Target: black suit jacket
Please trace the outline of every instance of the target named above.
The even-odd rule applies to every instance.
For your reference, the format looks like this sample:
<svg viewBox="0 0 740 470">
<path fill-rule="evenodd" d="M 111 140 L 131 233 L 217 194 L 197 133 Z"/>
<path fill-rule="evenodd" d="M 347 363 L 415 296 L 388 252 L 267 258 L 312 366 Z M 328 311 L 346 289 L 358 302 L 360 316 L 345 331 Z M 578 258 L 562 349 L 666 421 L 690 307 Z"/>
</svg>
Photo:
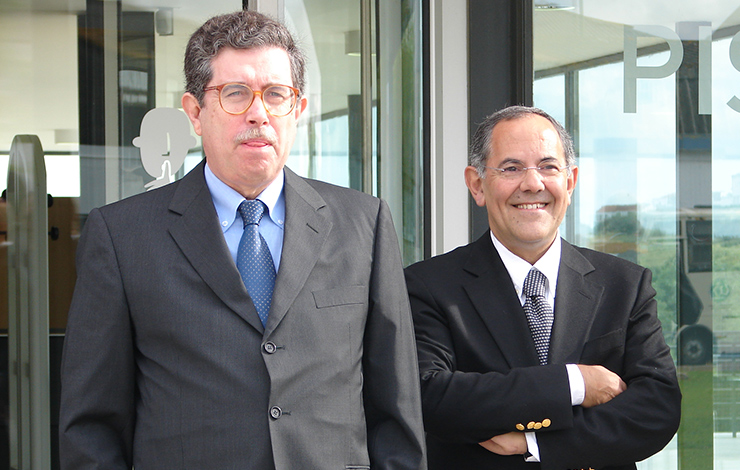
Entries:
<svg viewBox="0 0 740 470">
<path fill-rule="evenodd" d="M 64 345 L 60 431 L 61 460 L 63 469 L 255 469 L 421 469 L 425 468 L 416 352 L 399 250 L 388 207 L 383 201 L 358 192 L 302 178 L 285 169 L 286 222 L 281 262 L 268 321 L 263 327 L 228 250 L 204 176 L 202 163 L 177 183 L 91 211 L 78 248 L 78 277 Z"/>
<path fill-rule="evenodd" d="M 405 269 L 416 332 L 422 388 L 422 400 L 430 469 L 514 469 L 635 468 L 634 463 L 664 448 L 679 427 L 680 395 L 675 369 L 658 320 L 650 271 L 613 256 L 572 246 L 563 240 L 548 365 L 540 366 L 523 309 L 505 267 L 486 232 L 478 241 Z M 571 405 L 566 363 L 601 364 L 619 375 L 628 385 L 627 390 L 608 403 L 588 409 Z M 513 431 L 531 422 L 548 424 L 536 430 L 542 465 L 525 462 L 523 456 L 497 456 L 476 444 L 497 435 Z"/>
</svg>

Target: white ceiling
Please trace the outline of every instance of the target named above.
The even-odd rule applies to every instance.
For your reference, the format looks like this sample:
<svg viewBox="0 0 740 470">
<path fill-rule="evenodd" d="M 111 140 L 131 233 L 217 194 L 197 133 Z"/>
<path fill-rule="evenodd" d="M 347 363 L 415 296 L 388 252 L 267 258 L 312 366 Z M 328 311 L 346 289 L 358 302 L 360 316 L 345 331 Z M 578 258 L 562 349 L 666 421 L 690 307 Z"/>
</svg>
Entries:
<svg viewBox="0 0 740 470">
<path fill-rule="evenodd" d="M 534 59 L 536 71 L 559 67 L 623 52 L 624 26 L 654 25 L 663 26 L 675 31 L 677 23 L 702 21 L 711 23 L 713 31 L 740 24 L 740 6 L 735 0 L 714 0 L 710 2 L 697 2 L 693 0 L 623 0 L 617 1 L 591 0 L 570 0 L 574 8 L 570 10 L 534 10 Z M 638 38 L 638 48 L 663 42 L 659 39 Z"/>
</svg>

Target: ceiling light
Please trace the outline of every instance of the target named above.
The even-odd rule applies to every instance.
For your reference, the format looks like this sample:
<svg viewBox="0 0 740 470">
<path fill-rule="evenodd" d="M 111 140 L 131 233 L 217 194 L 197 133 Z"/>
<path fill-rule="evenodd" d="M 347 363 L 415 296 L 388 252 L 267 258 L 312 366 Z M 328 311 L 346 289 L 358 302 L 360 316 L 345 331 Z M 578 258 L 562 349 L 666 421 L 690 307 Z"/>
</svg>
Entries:
<svg viewBox="0 0 740 470">
<path fill-rule="evenodd" d="M 567 10 L 571 10 L 575 8 L 573 4 L 573 0 L 557 0 L 553 1 L 543 0 L 538 0 L 534 2 L 534 10 L 546 11 Z"/>
</svg>

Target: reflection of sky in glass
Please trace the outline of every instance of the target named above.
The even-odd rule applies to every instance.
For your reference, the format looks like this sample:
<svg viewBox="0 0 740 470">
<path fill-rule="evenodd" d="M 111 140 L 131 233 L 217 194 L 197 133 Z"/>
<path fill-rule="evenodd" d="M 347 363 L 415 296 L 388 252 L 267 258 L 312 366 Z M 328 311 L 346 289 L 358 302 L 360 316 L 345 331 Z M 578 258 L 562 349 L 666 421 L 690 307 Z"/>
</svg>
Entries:
<svg viewBox="0 0 740 470">
<path fill-rule="evenodd" d="M 669 231 L 672 224 L 670 214 L 675 213 L 676 173 L 675 118 L 675 73 L 664 79 L 637 79 L 637 114 L 623 113 L 623 63 L 614 63 L 579 71 L 580 128 L 578 188 L 576 192 L 579 230 L 583 236 L 590 234 L 596 222 L 598 210 L 610 205 L 639 205 L 642 223 Z M 730 38 L 712 42 L 712 202 L 714 206 L 737 206 L 740 201 L 740 115 L 726 104 L 734 96 L 740 97 L 740 72 L 733 67 L 729 54 Z M 534 89 L 535 105 L 544 109 L 563 123 L 565 118 L 564 99 L 564 77 L 560 75 L 536 81 Z M 638 58 L 638 66 L 658 66 L 666 63 L 668 52 Z M 711 201 L 692 201 L 688 204 L 706 204 Z"/>
<path fill-rule="evenodd" d="M 740 204 L 740 194 L 732 194 L 732 178 L 740 179 L 740 114 L 727 106 L 727 102 L 734 96 L 740 97 L 740 73 L 732 66 L 729 53 L 730 38 L 713 42 L 712 53 L 712 187 L 714 205 Z"/>
<path fill-rule="evenodd" d="M 675 79 L 673 75 L 665 79 L 637 80 L 637 113 L 627 115 L 623 111 L 623 64 L 615 63 L 583 70 L 579 73 L 580 108 L 579 175 L 577 195 L 581 228 L 590 232 L 595 223 L 597 211 L 607 205 L 641 204 L 660 209 L 667 205 L 673 210 L 672 197 L 675 192 Z M 548 105 L 557 107 L 558 100 L 563 101 L 562 81 L 551 79 L 538 81 L 535 90 L 535 104 L 546 110 Z M 667 52 L 638 59 L 638 66 L 661 65 L 667 61 Z M 562 113 L 552 112 L 562 122 Z"/>
<path fill-rule="evenodd" d="M 675 80 L 673 76 L 663 79 L 637 80 L 637 113 L 623 113 L 623 65 L 619 63 L 589 69 L 580 73 L 580 155 L 583 160 L 592 160 L 581 176 L 581 217 L 581 222 L 590 225 L 588 217 L 594 217 L 597 210 L 606 205 L 650 204 L 675 193 Z M 667 52 L 638 60 L 638 65 L 662 65 L 667 59 Z"/>
<path fill-rule="evenodd" d="M 545 111 L 565 126 L 565 99 L 564 94 L 565 84 L 564 75 L 560 74 L 534 81 L 534 89 L 535 105 Z"/>
</svg>

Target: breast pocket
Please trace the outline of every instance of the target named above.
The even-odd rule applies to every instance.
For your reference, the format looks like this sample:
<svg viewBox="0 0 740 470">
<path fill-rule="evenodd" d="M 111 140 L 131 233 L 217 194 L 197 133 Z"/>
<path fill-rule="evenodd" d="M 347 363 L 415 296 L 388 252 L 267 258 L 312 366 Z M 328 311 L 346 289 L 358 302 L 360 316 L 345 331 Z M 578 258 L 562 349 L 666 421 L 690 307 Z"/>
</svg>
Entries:
<svg viewBox="0 0 740 470">
<path fill-rule="evenodd" d="M 368 291 L 367 286 L 349 286 L 347 287 L 341 287 L 319 291 L 315 291 L 312 293 L 317 308 L 320 309 L 335 307 L 354 305 L 362 305 L 367 303 Z"/>
<path fill-rule="evenodd" d="M 617 373 L 621 367 L 625 346 L 625 338 L 626 330 L 621 328 L 593 339 L 585 343 L 581 357 L 581 363 L 592 365 L 601 365 Z"/>
</svg>

